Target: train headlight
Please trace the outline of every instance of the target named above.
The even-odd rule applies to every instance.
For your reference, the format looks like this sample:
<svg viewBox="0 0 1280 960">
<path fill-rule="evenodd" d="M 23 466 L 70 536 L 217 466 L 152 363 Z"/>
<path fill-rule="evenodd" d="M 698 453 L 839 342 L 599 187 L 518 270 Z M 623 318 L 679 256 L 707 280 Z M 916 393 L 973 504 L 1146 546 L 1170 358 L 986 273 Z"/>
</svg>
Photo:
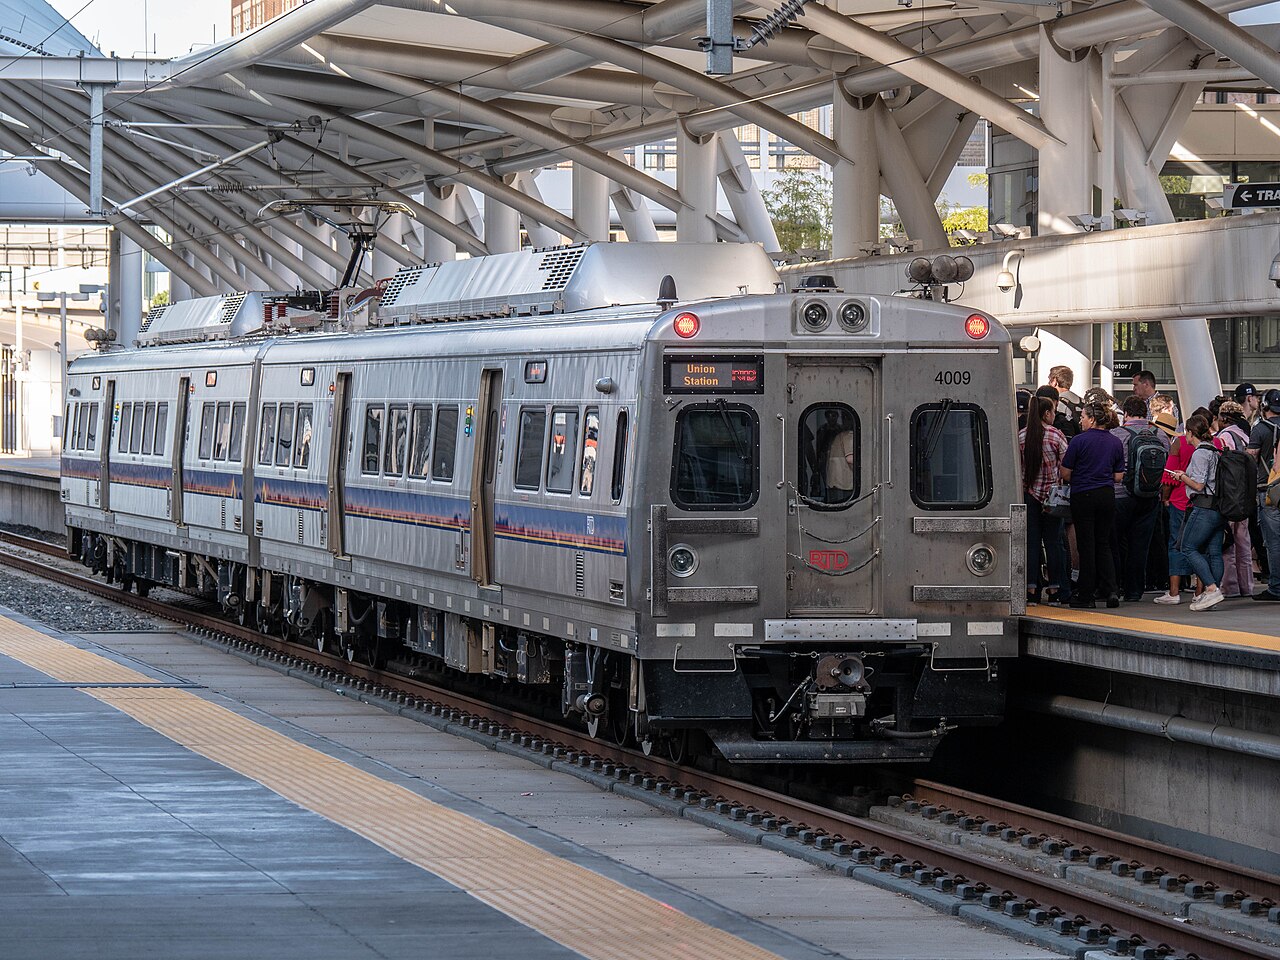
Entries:
<svg viewBox="0 0 1280 960">
<path fill-rule="evenodd" d="M 691 547 L 679 543 L 668 551 L 667 559 L 668 569 L 674 576 L 683 578 L 692 575 L 698 567 L 698 555 Z"/>
<path fill-rule="evenodd" d="M 805 305 L 801 313 L 802 322 L 807 329 L 814 331 L 822 330 L 828 325 L 830 318 L 829 310 L 824 302 L 814 301 Z"/>
<path fill-rule="evenodd" d="M 846 303 L 841 307 L 839 317 L 841 325 L 848 330 L 856 332 L 865 328 L 867 321 L 867 313 L 865 307 L 857 301 L 851 301 Z"/>
<path fill-rule="evenodd" d="M 994 571 L 996 564 L 996 554 L 994 546 L 984 543 L 979 543 L 970 547 L 966 555 L 966 564 L 970 572 L 977 576 L 987 576 Z"/>
</svg>

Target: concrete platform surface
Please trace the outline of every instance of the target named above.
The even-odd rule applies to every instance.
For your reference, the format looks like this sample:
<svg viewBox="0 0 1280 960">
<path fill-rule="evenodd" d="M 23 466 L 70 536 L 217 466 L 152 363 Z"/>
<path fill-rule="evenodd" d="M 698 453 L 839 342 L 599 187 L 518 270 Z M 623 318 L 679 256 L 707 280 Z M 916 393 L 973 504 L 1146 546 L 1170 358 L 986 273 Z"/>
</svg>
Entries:
<svg viewBox="0 0 1280 960">
<path fill-rule="evenodd" d="M 26 456 L 0 455 L 0 473 L 12 473 L 56 479 L 60 478 L 60 458 L 53 456 Z"/>
<path fill-rule="evenodd" d="M 931 910 L 917 902 L 766 850 L 544 768 L 251 664 L 167 632 L 69 637 L 0 618 L 0 954 L 8 960 L 183 958 L 434 958 L 687 957 L 1041 960 L 1055 955 Z"/>
</svg>

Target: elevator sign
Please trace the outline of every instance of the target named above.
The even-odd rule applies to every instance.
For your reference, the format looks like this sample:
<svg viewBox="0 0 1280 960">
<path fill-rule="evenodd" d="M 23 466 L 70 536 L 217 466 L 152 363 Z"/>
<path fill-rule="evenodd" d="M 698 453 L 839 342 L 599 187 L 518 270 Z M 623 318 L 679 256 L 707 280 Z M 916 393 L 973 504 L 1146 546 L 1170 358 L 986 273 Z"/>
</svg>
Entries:
<svg viewBox="0 0 1280 960">
<path fill-rule="evenodd" d="M 1231 209 L 1250 209 L 1270 207 L 1280 207 L 1280 182 L 1264 182 L 1260 183 L 1224 184 L 1224 207 Z"/>
</svg>

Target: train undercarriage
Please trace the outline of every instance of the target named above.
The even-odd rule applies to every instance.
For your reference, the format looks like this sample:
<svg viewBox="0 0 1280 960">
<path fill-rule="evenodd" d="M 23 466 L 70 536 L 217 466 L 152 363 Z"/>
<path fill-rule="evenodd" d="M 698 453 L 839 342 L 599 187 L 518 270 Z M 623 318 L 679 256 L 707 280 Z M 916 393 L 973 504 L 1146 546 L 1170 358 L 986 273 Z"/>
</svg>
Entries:
<svg viewBox="0 0 1280 960">
<path fill-rule="evenodd" d="M 1004 711 L 1004 688 L 998 661 L 949 663 L 945 670 L 933 669 L 927 646 L 910 645 L 852 650 L 818 645 L 739 648 L 732 671 L 719 664 L 643 660 L 603 648 L 245 565 L 91 531 L 71 529 L 70 555 L 120 588 L 146 595 L 154 586 L 172 589 L 216 603 L 224 615 L 245 627 L 354 662 L 408 676 L 441 675 L 518 690 L 587 729 L 592 736 L 662 751 L 677 759 L 713 746 L 731 762 L 784 763 L 928 760 L 941 738 L 957 726 L 995 723 Z"/>
</svg>

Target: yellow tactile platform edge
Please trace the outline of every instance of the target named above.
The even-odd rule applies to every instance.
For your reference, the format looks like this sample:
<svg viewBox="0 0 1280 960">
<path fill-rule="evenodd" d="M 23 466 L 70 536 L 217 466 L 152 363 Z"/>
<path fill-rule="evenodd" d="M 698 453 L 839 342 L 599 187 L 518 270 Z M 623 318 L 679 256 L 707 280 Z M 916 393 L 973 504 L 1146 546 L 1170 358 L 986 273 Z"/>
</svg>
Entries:
<svg viewBox="0 0 1280 960">
<path fill-rule="evenodd" d="M 1223 643 L 1280 652 L 1280 636 L 1270 636 L 1253 632 L 1207 627 L 1181 623 L 1058 608 L 1039 606 L 1034 611 L 1028 610 L 1027 618 L 1065 622 L 1126 632 L 1146 633 L 1182 639 Z"/>
<path fill-rule="evenodd" d="M 185 747 L 259 783 L 278 794 L 366 838 L 390 852 L 433 873 L 535 931 L 591 960 L 647 960 L 656 956 L 678 960 L 765 960 L 776 955 L 608 878 L 302 744 L 191 693 L 179 689 L 114 687 L 83 690 Z M 154 683 L 154 679 L 5 618 L 0 618 L 0 653 L 69 684 Z"/>
</svg>

